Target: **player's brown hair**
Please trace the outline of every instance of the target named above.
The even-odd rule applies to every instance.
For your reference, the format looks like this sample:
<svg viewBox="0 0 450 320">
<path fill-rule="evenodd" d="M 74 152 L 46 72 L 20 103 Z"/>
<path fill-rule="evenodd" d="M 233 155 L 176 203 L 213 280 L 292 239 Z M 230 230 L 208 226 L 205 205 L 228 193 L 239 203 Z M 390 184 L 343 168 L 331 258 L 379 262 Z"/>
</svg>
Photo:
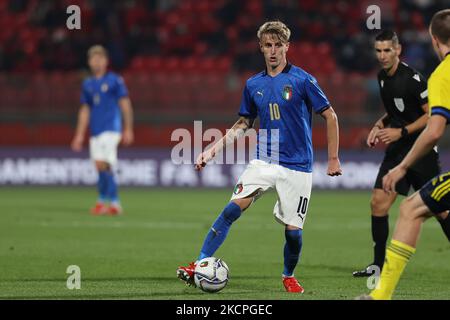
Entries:
<svg viewBox="0 0 450 320">
<path fill-rule="evenodd" d="M 448 44 L 450 39 L 450 9 L 445 9 L 435 13 L 431 20 L 430 27 L 431 32 L 440 42 L 444 44 Z"/>
<path fill-rule="evenodd" d="M 263 35 L 266 34 L 273 34 L 277 36 L 283 43 L 285 43 L 289 42 L 290 37 L 291 33 L 290 29 L 282 22 L 280 21 L 269 21 L 265 23 L 258 29 L 257 36 L 259 40 L 261 40 Z"/>
<path fill-rule="evenodd" d="M 94 55 L 96 54 L 100 54 L 106 56 L 104 57 L 108 57 L 108 51 L 101 45 L 94 45 L 90 47 L 87 52 L 87 57 L 90 58 Z"/>
</svg>

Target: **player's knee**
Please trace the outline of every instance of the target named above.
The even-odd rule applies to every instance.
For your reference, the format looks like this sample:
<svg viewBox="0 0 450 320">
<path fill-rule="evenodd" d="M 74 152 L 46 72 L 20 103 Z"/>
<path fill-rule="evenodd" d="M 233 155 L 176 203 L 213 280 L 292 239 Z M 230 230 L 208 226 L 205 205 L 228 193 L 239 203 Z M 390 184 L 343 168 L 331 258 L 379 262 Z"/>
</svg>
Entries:
<svg viewBox="0 0 450 320">
<path fill-rule="evenodd" d="M 242 210 L 239 205 L 232 201 L 225 207 L 224 213 L 224 217 L 232 222 L 233 222 L 239 218 L 241 216 Z"/>
<path fill-rule="evenodd" d="M 106 171 L 110 169 L 110 167 L 108 163 L 103 161 L 96 161 L 95 164 L 98 171 Z"/>
<path fill-rule="evenodd" d="M 289 226 L 293 228 L 288 228 L 288 226 L 287 225 L 285 232 L 285 237 L 288 242 L 294 243 L 298 243 L 302 241 L 302 230 L 303 229 L 292 226 Z"/>
<path fill-rule="evenodd" d="M 370 205 L 371 207 L 372 215 L 379 216 L 386 216 L 390 207 L 390 203 L 381 197 L 377 195 L 373 195 L 371 199 Z"/>
<path fill-rule="evenodd" d="M 443 212 L 442 212 L 438 214 L 437 215 L 437 216 L 439 220 L 443 220 L 447 219 L 448 215 L 449 217 L 449 212 L 448 210 Z"/>
<path fill-rule="evenodd" d="M 232 202 L 233 202 L 240 207 L 241 211 L 245 211 L 251 204 L 253 200 L 253 197 L 247 197 L 249 198 L 237 199 L 233 200 Z"/>
</svg>

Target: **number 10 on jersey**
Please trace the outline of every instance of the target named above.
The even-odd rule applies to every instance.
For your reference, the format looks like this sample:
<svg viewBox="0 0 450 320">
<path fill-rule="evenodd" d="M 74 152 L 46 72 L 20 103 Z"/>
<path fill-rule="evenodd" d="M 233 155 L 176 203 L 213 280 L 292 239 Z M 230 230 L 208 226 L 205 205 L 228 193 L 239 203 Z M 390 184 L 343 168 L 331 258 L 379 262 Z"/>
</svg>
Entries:
<svg viewBox="0 0 450 320">
<path fill-rule="evenodd" d="M 279 106 L 277 103 L 270 103 L 269 106 L 271 120 L 278 120 L 280 119 L 280 115 Z"/>
</svg>

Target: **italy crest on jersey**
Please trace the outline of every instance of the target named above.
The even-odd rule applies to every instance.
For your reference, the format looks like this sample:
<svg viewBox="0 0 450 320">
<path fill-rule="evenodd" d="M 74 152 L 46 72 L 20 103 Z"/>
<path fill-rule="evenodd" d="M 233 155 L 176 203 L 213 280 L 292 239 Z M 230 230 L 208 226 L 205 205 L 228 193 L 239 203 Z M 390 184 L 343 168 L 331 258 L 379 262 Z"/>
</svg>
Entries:
<svg viewBox="0 0 450 320">
<path fill-rule="evenodd" d="M 101 85 L 101 91 L 103 92 L 107 92 L 108 90 L 108 84 L 104 83 Z"/>
<path fill-rule="evenodd" d="M 288 101 L 292 98 L 292 94 L 293 90 L 291 85 L 285 85 L 282 93 L 283 99 L 287 100 Z"/>
<path fill-rule="evenodd" d="M 240 183 L 236 185 L 234 190 L 234 194 L 236 194 L 236 195 L 242 192 L 243 188 L 243 187 L 242 183 Z"/>
</svg>

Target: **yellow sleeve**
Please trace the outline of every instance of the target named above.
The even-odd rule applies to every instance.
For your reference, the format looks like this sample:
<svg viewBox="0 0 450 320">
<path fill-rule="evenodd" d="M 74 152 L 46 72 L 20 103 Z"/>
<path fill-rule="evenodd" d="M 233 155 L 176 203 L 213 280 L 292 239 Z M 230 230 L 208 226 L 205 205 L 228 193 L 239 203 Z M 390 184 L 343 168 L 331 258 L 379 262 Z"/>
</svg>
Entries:
<svg viewBox="0 0 450 320">
<path fill-rule="evenodd" d="M 441 72 L 431 76 L 428 82 L 428 101 L 429 105 L 430 115 L 437 114 L 444 115 L 450 122 L 450 77 L 447 75 Z M 450 73 L 450 70 L 447 71 Z"/>
</svg>

